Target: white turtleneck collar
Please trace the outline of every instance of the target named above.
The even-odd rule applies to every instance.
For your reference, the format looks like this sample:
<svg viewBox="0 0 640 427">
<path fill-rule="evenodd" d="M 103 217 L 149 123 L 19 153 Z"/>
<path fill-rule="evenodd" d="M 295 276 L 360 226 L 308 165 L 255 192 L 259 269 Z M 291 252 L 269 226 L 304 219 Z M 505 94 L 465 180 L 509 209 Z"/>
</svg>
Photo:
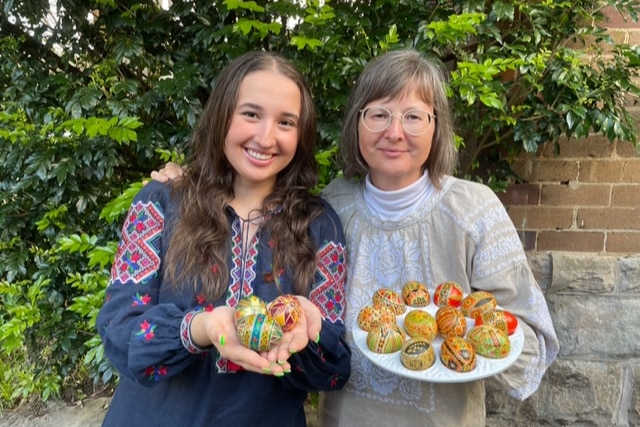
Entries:
<svg viewBox="0 0 640 427">
<path fill-rule="evenodd" d="M 374 186 L 368 173 L 365 180 L 364 195 L 364 199 L 369 208 L 382 220 L 398 220 L 407 216 L 417 207 L 432 196 L 434 192 L 434 186 L 429 178 L 428 171 L 424 171 L 426 172 L 415 182 L 406 187 L 399 190 L 387 191 L 382 190 Z"/>
</svg>

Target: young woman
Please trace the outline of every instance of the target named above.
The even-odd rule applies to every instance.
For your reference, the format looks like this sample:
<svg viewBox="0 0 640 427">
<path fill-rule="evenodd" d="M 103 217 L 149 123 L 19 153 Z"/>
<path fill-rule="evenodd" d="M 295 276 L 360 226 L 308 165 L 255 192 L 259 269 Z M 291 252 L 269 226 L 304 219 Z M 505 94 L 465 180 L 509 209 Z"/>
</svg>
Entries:
<svg viewBox="0 0 640 427">
<path fill-rule="evenodd" d="M 344 385 L 350 375 L 350 350 L 344 341 L 344 284 L 346 276 L 345 242 L 340 222 L 334 211 L 322 199 L 309 195 L 317 177 L 313 146 L 315 138 L 315 109 L 304 79 L 287 60 L 262 52 L 253 52 L 236 59 L 222 70 L 192 138 L 191 156 L 185 177 L 170 184 L 148 183 L 134 199 L 124 224 L 105 303 L 96 322 L 107 354 L 121 376 L 103 426 L 205 426 L 214 425 L 261 426 L 306 426 L 303 404 L 309 390 L 337 390 Z M 260 354 L 241 344 L 237 335 L 234 308 L 243 297 L 254 295 L 268 302 L 283 294 L 295 294 L 303 309 L 295 328 L 285 333 L 279 344 Z"/>
</svg>

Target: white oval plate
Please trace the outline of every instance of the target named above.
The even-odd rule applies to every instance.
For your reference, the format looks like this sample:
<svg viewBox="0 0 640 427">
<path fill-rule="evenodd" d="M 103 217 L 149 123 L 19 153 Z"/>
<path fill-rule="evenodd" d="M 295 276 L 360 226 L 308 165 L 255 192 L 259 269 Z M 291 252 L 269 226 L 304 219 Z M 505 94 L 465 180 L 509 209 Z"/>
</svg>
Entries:
<svg viewBox="0 0 640 427">
<path fill-rule="evenodd" d="M 432 343 L 436 354 L 435 362 L 430 368 L 420 371 L 409 370 L 403 366 L 400 360 L 400 350 L 390 354 L 381 354 L 370 351 L 366 343 L 367 332 L 359 328 L 355 320 L 352 332 L 357 347 L 372 363 L 381 368 L 401 376 L 427 382 L 442 383 L 458 383 L 474 381 L 492 376 L 505 370 L 515 362 L 523 350 L 524 342 L 524 335 L 519 323 L 513 334 L 509 336 L 511 343 L 511 350 L 507 358 L 497 359 L 492 359 L 477 355 L 477 363 L 475 369 L 469 372 L 463 373 L 456 372 L 446 367 L 440 359 L 440 348 L 443 338 L 439 333 Z M 435 316 L 438 307 L 432 302 L 429 306 L 424 308 L 408 307 L 404 314 L 397 317 L 397 323 L 404 331 L 404 317 L 409 311 L 417 309 L 424 310 Z M 474 326 L 474 320 L 467 317 L 467 331 Z"/>
</svg>

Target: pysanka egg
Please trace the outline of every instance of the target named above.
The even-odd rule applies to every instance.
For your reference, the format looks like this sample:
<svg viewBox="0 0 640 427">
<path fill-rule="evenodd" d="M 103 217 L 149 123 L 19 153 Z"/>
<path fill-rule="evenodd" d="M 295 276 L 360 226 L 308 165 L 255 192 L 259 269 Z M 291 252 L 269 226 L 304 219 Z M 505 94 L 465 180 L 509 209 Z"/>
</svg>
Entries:
<svg viewBox="0 0 640 427">
<path fill-rule="evenodd" d="M 466 319 L 460 310 L 451 306 L 447 306 L 443 307 L 440 307 L 436 312 L 435 318 L 439 332 L 443 337 L 454 336 L 464 336 L 467 326 Z"/>
<path fill-rule="evenodd" d="M 436 288 L 434 292 L 434 302 L 437 306 L 442 307 L 446 306 L 459 307 L 463 297 L 463 291 L 461 286 L 457 283 L 453 281 L 447 281 L 439 284 Z"/>
<path fill-rule="evenodd" d="M 366 340 L 367 346 L 370 350 L 376 353 L 386 354 L 395 352 L 401 349 L 404 339 L 404 335 L 394 322 L 394 324 L 381 324 L 373 328 L 368 332 Z"/>
<path fill-rule="evenodd" d="M 475 318 L 475 325 L 477 326 L 485 324 L 491 325 L 496 327 L 509 335 L 513 334 L 517 328 L 518 322 L 517 318 L 511 312 L 496 309 L 495 310 L 480 312 Z"/>
<path fill-rule="evenodd" d="M 283 335 L 282 329 L 276 321 L 267 314 L 257 313 L 259 314 L 251 314 L 242 317 L 236 320 L 237 324 L 237 334 L 242 344 L 258 352 L 267 351 L 273 346 L 279 343 Z"/>
<path fill-rule="evenodd" d="M 433 365 L 435 361 L 435 351 L 431 343 L 422 337 L 415 338 L 412 338 L 404 342 L 401 351 L 400 358 L 402 365 L 408 369 L 416 371 L 427 369 Z"/>
<path fill-rule="evenodd" d="M 467 336 L 468 341 L 472 344 L 477 354 L 488 358 L 497 359 L 505 358 L 509 355 L 511 348 L 511 344 L 507 334 L 493 326 L 489 325 L 482 325 L 478 326 L 474 326 L 468 333 Z"/>
<path fill-rule="evenodd" d="M 463 338 L 458 336 L 448 336 L 442 343 L 440 349 L 440 358 L 443 364 L 448 368 L 457 372 L 468 372 L 475 369 L 477 362 L 475 350 L 471 343 Z"/>
<path fill-rule="evenodd" d="M 267 305 L 267 310 L 270 315 L 281 327 L 284 332 L 289 331 L 295 327 L 303 311 L 300 301 L 293 295 L 287 294 L 285 295 L 281 295 L 277 297 Z"/>
<path fill-rule="evenodd" d="M 357 319 L 358 326 L 363 330 L 368 332 L 374 327 L 384 323 L 396 323 L 396 317 L 395 312 L 388 307 L 383 305 L 379 306 L 367 305 L 358 312 Z"/>
<path fill-rule="evenodd" d="M 416 309 L 408 312 L 405 316 L 403 321 L 405 330 L 410 337 L 422 337 L 431 342 L 436 336 L 438 332 L 437 324 L 435 319 L 431 314 L 426 311 Z"/>
<path fill-rule="evenodd" d="M 240 300 L 235 308 L 235 315 L 236 323 L 242 317 L 252 314 L 268 314 L 267 305 L 264 300 L 255 295 L 251 295 L 244 297 Z"/>
<path fill-rule="evenodd" d="M 461 303 L 460 309 L 466 317 L 475 318 L 477 317 L 479 313 L 496 309 L 497 305 L 496 299 L 490 292 L 484 291 L 475 291 L 464 297 Z"/>
<path fill-rule="evenodd" d="M 409 281 L 403 286 L 402 291 L 402 297 L 406 305 L 413 307 L 427 307 L 430 303 L 430 295 L 427 286 L 420 282 L 416 281 Z"/>
<path fill-rule="evenodd" d="M 386 306 L 392 309 L 396 315 L 401 315 L 406 311 L 406 307 L 403 300 L 401 295 L 397 292 L 391 289 L 387 288 L 383 288 L 376 290 L 373 296 L 373 302 L 374 306 L 379 306 L 381 305 Z"/>
</svg>

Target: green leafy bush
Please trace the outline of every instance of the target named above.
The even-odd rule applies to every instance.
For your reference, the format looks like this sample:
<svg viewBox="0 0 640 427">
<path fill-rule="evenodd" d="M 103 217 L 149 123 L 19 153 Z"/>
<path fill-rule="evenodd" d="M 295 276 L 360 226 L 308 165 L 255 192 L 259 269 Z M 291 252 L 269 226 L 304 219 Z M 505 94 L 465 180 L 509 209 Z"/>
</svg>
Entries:
<svg viewBox="0 0 640 427">
<path fill-rule="evenodd" d="M 635 20 L 640 9 L 637 0 L 523 1 L 436 0 L 425 2 L 393 0 L 359 1 L 175 1 L 165 10 L 156 1 L 60 0 L 53 2 L 56 13 L 51 15 L 49 0 L 25 2 L 5 0 L 0 15 L 0 293 L 0 404 L 8 406 L 27 399 L 64 395 L 83 396 L 85 384 L 111 383 L 117 377 L 105 357 L 95 330 L 95 318 L 103 298 L 123 214 L 141 183 L 152 171 L 169 159 L 182 161 L 190 132 L 201 112 L 218 70 L 232 58 L 248 50 L 267 49 L 291 58 L 309 79 L 318 109 L 319 119 L 317 156 L 321 174 L 319 189 L 340 172 L 334 163 L 342 109 L 355 78 L 370 58 L 400 46 L 412 46 L 439 59 L 450 70 L 449 92 L 454 110 L 461 158 L 458 175 L 483 180 L 498 189 L 512 178 L 508 164 L 513 156 L 564 136 L 580 138 L 597 131 L 609 138 L 636 142 L 635 125 L 624 108 L 624 96 L 638 94 L 639 49 L 616 43 L 597 24 L 604 20 L 603 7 L 609 5 Z"/>
</svg>

